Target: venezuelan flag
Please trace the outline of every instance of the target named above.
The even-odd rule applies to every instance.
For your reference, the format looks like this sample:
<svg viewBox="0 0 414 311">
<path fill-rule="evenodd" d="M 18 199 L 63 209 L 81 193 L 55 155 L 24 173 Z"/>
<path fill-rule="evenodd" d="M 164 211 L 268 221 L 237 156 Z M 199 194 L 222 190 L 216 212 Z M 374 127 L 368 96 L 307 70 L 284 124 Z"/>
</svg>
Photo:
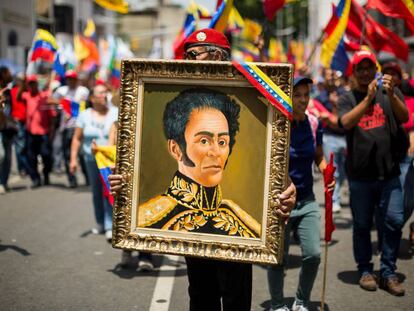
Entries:
<svg viewBox="0 0 414 311">
<path fill-rule="evenodd" d="M 54 36 L 47 31 L 43 29 L 38 29 L 35 34 L 30 52 L 28 62 L 35 61 L 41 59 L 47 62 L 52 63 L 54 62 L 55 56 L 57 49 L 57 44 Z"/>
<path fill-rule="evenodd" d="M 349 64 L 349 60 L 346 52 L 344 38 L 344 34 L 347 27 L 352 0 L 340 0 L 336 10 L 333 11 L 333 15 L 325 30 L 326 35 L 321 48 L 321 62 L 322 66 L 340 71 L 344 73 L 347 71 Z"/>
<path fill-rule="evenodd" d="M 236 67 L 255 88 L 264 96 L 268 99 L 271 104 L 275 107 L 290 120 L 292 120 L 292 115 L 293 111 L 292 102 L 291 98 L 281 89 L 261 70 L 253 63 L 243 62 L 239 62 L 233 61 L 232 63 L 234 67 Z"/>
<path fill-rule="evenodd" d="M 110 168 L 115 165 L 116 157 L 116 146 L 98 146 L 97 151 L 95 155 L 96 162 L 100 173 L 100 176 L 103 187 L 104 196 L 108 198 L 109 202 L 113 205 L 114 199 L 110 192 L 110 187 L 109 183 L 108 176 L 112 173 Z"/>
<path fill-rule="evenodd" d="M 84 111 L 86 107 L 86 103 L 83 101 L 79 103 L 76 102 L 68 98 L 63 97 L 62 99 L 61 97 L 60 103 L 64 112 L 66 113 L 68 117 L 71 117 L 76 118 L 79 114 L 80 112 Z"/>
<path fill-rule="evenodd" d="M 269 62 L 279 63 L 282 62 L 287 62 L 287 57 L 284 51 L 284 49 L 283 45 L 281 41 L 276 39 L 277 38 L 270 38 L 269 42 L 268 53 Z"/>
<path fill-rule="evenodd" d="M 227 27 L 228 19 L 233 7 L 233 0 L 223 0 L 217 10 L 214 14 L 208 28 L 212 28 L 220 32 L 224 32 Z"/>
<path fill-rule="evenodd" d="M 234 6 L 231 11 L 229 16 L 228 23 L 229 30 L 234 31 L 238 31 L 242 30 L 245 26 L 245 24 L 244 20 L 238 11 Z"/>
<path fill-rule="evenodd" d="M 197 4 L 197 9 L 198 17 L 201 19 L 211 19 L 211 15 L 208 9 L 207 9 L 201 5 Z"/>
</svg>

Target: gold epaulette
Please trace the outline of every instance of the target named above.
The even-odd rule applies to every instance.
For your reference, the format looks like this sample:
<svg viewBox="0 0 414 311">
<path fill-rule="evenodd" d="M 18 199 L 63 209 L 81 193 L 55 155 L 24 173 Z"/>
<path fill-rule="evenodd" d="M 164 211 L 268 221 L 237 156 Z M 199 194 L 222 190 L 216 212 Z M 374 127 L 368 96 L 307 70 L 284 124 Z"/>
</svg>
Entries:
<svg viewBox="0 0 414 311">
<path fill-rule="evenodd" d="M 261 230 L 261 225 L 251 216 L 245 211 L 237 204 L 234 201 L 226 199 L 223 199 L 221 202 L 222 205 L 227 205 L 234 214 L 251 230 L 258 236 L 260 236 Z"/>
<path fill-rule="evenodd" d="M 163 196 L 159 195 L 142 204 L 138 208 L 138 220 L 137 218 L 138 227 L 147 227 L 157 222 L 166 216 L 167 216 L 170 211 L 173 210 L 177 203 L 174 199 L 167 196 Z"/>
</svg>

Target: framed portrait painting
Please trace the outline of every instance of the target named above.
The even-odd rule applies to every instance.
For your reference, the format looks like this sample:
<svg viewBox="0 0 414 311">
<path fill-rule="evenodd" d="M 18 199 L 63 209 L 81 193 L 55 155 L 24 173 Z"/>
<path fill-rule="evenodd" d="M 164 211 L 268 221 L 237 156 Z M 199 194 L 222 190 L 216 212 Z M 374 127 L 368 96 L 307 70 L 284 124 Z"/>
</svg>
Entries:
<svg viewBox="0 0 414 311">
<path fill-rule="evenodd" d="M 115 199 L 113 218 L 113 246 L 117 248 L 253 263 L 277 264 L 282 260 L 284 222 L 275 212 L 279 204 L 278 195 L 287 187 L 290 123 L 287 117 L 276 108 L 229 62 L 174 61 L 133 59 L 122 61 L 116 173 L 125 175 L 127 181 Z M 290 97 L 292 90 L 293 66 L 286 64 L 268 64 L 256 63 L 258 67 Z"/>
</svg>

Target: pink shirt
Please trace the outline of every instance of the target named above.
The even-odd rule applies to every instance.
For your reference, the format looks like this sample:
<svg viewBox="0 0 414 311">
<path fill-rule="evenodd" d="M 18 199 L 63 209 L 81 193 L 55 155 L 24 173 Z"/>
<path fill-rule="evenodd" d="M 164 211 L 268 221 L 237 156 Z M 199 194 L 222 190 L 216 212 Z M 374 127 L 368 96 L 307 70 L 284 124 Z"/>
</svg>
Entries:
<svg viewBox="0 0 414 311">
<path fill-rule="evenodd" d="M 44 135 L 49 134 L 49 129 L 50 121 L 54 114 L 53 106 L 49 105 L 47 102 L 48 96 L 49 96 L 47 91 L 42 91 L 35 95 L 33 97 L 30 92 L 25 92 L 22 94 L 22 98 L 26 103 L 26 128 L 29 133 L 35 135 Z"/>
</svg>

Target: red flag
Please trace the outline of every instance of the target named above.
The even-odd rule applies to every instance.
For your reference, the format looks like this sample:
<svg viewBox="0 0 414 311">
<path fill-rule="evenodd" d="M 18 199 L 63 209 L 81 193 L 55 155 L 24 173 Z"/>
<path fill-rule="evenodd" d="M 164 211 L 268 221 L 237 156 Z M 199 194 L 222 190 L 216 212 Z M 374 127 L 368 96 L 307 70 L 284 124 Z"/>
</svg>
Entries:
<svg viewBox="0 0 414 311">
<path fill-rule="evenodd" d="M 287 0 L 264 0 L 263 5 L 264 12 L 266 16 L 269 21 L 272 21 L 277 11 L 283 7 L 286 1 Z"/>
<path fill-rule="evenodd" d="M 396 34 L 381 24 L 375 21 L 367 12 L 364 8 L 359 5 L 356 1 L 352 1 L 346 33 L 349 38 L 354 38 L 354 44 L 359 43 L 362 35 L 363 24 L 365 21 L 365 30 L 363 42 L 378 52 L 383 51 L 391 53 L 401 60 L 407 61 L 409 50 L 407 43 Z M 352 44 L 348 45 L 352 47 Z"/>
<path fill-rule="evenodd" d="M 414 32 L 414 5 L 412 1 L 413 0 L 369 0 L 366 5 L 366 9 L 375 9 L 379 10 L 383 14 L 395 18 L 400 18 L 405 20 L 407 26 L 413 34 Z"/>
<path fill-rule="evenodd" d="M 333 160 L 334 156 L 332 152 L 330 155 L 330 160 L 323 172 L 324 181 L 325 203 L 325 241 L 327 242 L 331 241 L 332 233 L 335 229 L 335 225 L 333 221 L 332 208 L 333 200 L 332 202 L 333 191 L 328 191 L 328 185 L 334 181 L 334 173 L 336 168 L 333 164 Z"/>
</svg>

